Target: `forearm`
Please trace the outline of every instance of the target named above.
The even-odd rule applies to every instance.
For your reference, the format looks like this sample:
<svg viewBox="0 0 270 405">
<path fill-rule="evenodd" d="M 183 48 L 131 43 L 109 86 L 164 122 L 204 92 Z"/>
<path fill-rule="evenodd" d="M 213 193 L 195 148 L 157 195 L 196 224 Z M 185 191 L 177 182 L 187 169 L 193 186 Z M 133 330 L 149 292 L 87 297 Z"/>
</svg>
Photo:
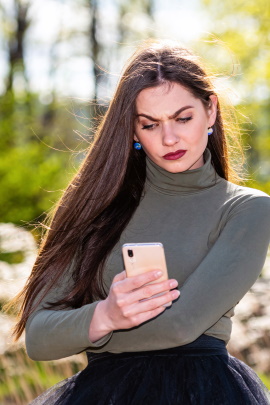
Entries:
<svg viewBox="0 0 270 405">
<path fill-rule="evenodd" d="M 86 305 L 78 309 L 60 310 L 52 310 L 42 309 L 35 313 L 28 321 L 26 327 L 26 347 L 29 357 L 35 360 L 52 360 L 67 357 L 80 352 L 90 347 L 93 348 L 102 346 L 110 339 L 111 334 L 104 335 L 99 339 L 92 343 L 89 337 L 89 327 L 98 301 L 94 303 Z"/>
<path fill-rule="evenodd" d="M 109 326 L 107 318 L 105 316 L 104 300 L 103 300 L 99 302 L 98 302 L 96 306 L 90 323 L 89 330 L 89 338 L 92 343 L 94 343 L 101 339 L 108 334 L 112 333 L 112 328 L 110 327 Z"/>
<path fill-rule="evenodd" d="M 179 301 L 173 303 L 171 308 L 166 309 L 162 314 L 151 320 L 135 328 L 124 330 L 119 330 L 114 332 L 109 342 L 104 347 L 91 348 L 90 350 L 99 353 L 109 351 L 114 352 L 158 350 L 187 344 L 193 341 L 203 333 L 208 327 L 208 322 L 206 327 L 203 322 L 198 322 L 198 317 L 191 317 L 191 312 L 182 303 L 182 297 L 177 300 Z"/>
<path fill-rule="evenodd" d="M 180 294 L 176 291 L 168 292 L 169 289 L 178 285 L 176 280 L 166 280 L 162 282 L 144 287 L 148 283 L 158 279 L 162 275 L 157 271 L 152 271 L 130 278 L 126 277 L 125 270 L 115 276 L 108 297 L 104 300 L 86 305 L 78 309 L 52 310 L 45 309 L 49 302 L 53 302 L 57 293 L 57 287 L 46 296 L 36 311 L 27 322 L 26 335 L 27 350 L 31 358 L 46 360 L 65 357 L 91 347 L 94 348 L 104 345 L 110 338 L 113 330 L 129 329 L 154 317 L 165 309 L 164 305 Z M 154 308 L 151 301 L 138 303 L 142 299 L 164 291 L 168 291 L 155 299 Z"/>
<path fill-rule="evenodd" d="M 193 340 L 188 332 L 188 328 L 179 328 L 179 322 L 175 322 L 171 313 L 169 313 L 170 309 L 168 309 L 157 317 L 135 328 L 124 330 L 120 330 L 114 331 L 111 339 L 103 348 L 91 348 L 91 351 L 97 352 L 99 353 L 109 351 L 117 353 L 117 352 L 140 351 L 166 349 L 164 348 L 179 346 L 177 345 L 188 343 Z"/>
</svg>

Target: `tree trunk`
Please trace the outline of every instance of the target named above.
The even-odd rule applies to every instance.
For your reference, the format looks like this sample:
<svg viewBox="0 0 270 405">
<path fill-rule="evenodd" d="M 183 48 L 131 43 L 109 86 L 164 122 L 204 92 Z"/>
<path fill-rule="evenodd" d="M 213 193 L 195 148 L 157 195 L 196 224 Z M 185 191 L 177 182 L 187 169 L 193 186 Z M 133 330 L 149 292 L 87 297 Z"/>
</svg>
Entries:
<svg viewBox="0 0 270 405">
<path fill-rule="evenodd" d="M 22 74 L 28 92 L 28 83 L 25 71 L 24 56 L 24 39 L 26 31 L 30 24 L 29 20 L 27 18 L 27 14 L 29 7 L 29 3 L 24 3 L 22 4 L 20 0 L 15 0 L 15 15 L 16 25 L 15 29 L 10 36 L 8 40 L 8 48 L 9 70 L 6 91 L 14 91 L 14 80 L 15 72 L 18 71 Z"/>
</svg>

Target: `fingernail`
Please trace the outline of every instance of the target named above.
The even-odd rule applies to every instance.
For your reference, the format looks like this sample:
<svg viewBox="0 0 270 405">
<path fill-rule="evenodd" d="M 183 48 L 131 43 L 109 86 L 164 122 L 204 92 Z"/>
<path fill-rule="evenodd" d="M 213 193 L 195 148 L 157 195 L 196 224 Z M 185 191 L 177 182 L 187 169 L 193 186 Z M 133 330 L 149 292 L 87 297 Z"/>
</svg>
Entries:
<svg viewBox="0 0 270 405">
<path fill-rule="evenodd" d="M 172 296 L 174 300 L 175 299 L 179 297 L 180 293 L 180 291 L 178 290 L 176 290 L 172 292 Z"/>
<path fill-rule="evenodd" d="M 178 284 L 179 283 L 175 280 L 174 280 L 172 281 L 171 281 L 169 285 L 170 285 L 171 288 L 175 288 Z"/>
<path fill-rule="evenodd" d="M 162 271 L 157 271 L 155 274 L 156 277 L 158 278 L 159 277 L 163 274 Z"/>
</svg>

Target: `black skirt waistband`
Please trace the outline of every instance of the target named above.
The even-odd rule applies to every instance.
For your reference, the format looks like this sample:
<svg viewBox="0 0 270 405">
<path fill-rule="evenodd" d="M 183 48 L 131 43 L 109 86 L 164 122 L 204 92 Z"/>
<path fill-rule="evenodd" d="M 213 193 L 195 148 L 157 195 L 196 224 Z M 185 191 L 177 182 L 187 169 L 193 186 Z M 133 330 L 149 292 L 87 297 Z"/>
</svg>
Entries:
<svg viewBox="0 0 270 405">
<path fill-rule="evenodd" d="M 226 345 L 224 341 L 211 336 L 202 335 L 194 341 L 188 344 L 171 348 L 159 350 L 144 351 L 130 352 L 116 353 L 106 352 L 101 353 L 87 352 L 88 362 L 93 362 L 94 360 L 98 360 L 115 357 L 116 358 L 128 358 L 132 357 L 136 358 L 140 357 L 163 356 L 175 356 L 179 355 L 188 356 L 202 356 L 223 355 L 228 356 Z"/>
<path fill-rule="evenodd" d="M 121 405 L 133 405 L 137 404 L 154 405 L 218 404 L 227 405 L 235 404 L 240 405 L 270 405 L 267 398 L 268 393 L 254 372 L 246 365 L 227 353 L 224 341 L 204 335 L 203 334 L 195 341 L 186 345 L 168 349 L 142 352 L 128 352 L 116 354 L 107 352 L 103 353 L 88 352 L 89 364 L 81 371 L 47 391 L 32 404 L 35 405 L 47 404 L 62 405 L 79 405 L 83 404 L 100 405 L 116 404 Z"/>
</svg>

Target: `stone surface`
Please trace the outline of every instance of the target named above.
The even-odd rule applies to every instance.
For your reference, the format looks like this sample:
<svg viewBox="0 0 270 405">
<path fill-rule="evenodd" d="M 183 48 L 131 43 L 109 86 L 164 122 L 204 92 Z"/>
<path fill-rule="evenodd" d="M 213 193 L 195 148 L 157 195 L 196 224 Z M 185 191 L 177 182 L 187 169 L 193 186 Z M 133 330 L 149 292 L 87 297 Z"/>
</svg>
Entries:
<svg viewBox="0 0 270 405">
<path fill-rule="evenodd" d="M 250 290 L 236 307 L 233 319 L 233 326 L 231 339 L 228 345 L 228 349 L 231 354 L 239 358 L 254 368 L 257 372 L 264 373 L 270 373 L 270 272 L 268 267 L 270 263 L 268 256 L 263 273 L 263 278 L 259 278 Z"/>
<path fill-rule="evenodd" d="M 28 231 L 13 224 L 9 223 L 4 224 L 0 222 L 0 250 L 2 253 L 23 252 L 23 259 L 21 263 L 11 264 L 0 260 L 0 299 L 2 302 L 10 299 L 16 295 L 23 287 L 30 273 L 32 267 L 36 258 L 37 248 L 35 240 L 32 234 Z"/>
</svg>

